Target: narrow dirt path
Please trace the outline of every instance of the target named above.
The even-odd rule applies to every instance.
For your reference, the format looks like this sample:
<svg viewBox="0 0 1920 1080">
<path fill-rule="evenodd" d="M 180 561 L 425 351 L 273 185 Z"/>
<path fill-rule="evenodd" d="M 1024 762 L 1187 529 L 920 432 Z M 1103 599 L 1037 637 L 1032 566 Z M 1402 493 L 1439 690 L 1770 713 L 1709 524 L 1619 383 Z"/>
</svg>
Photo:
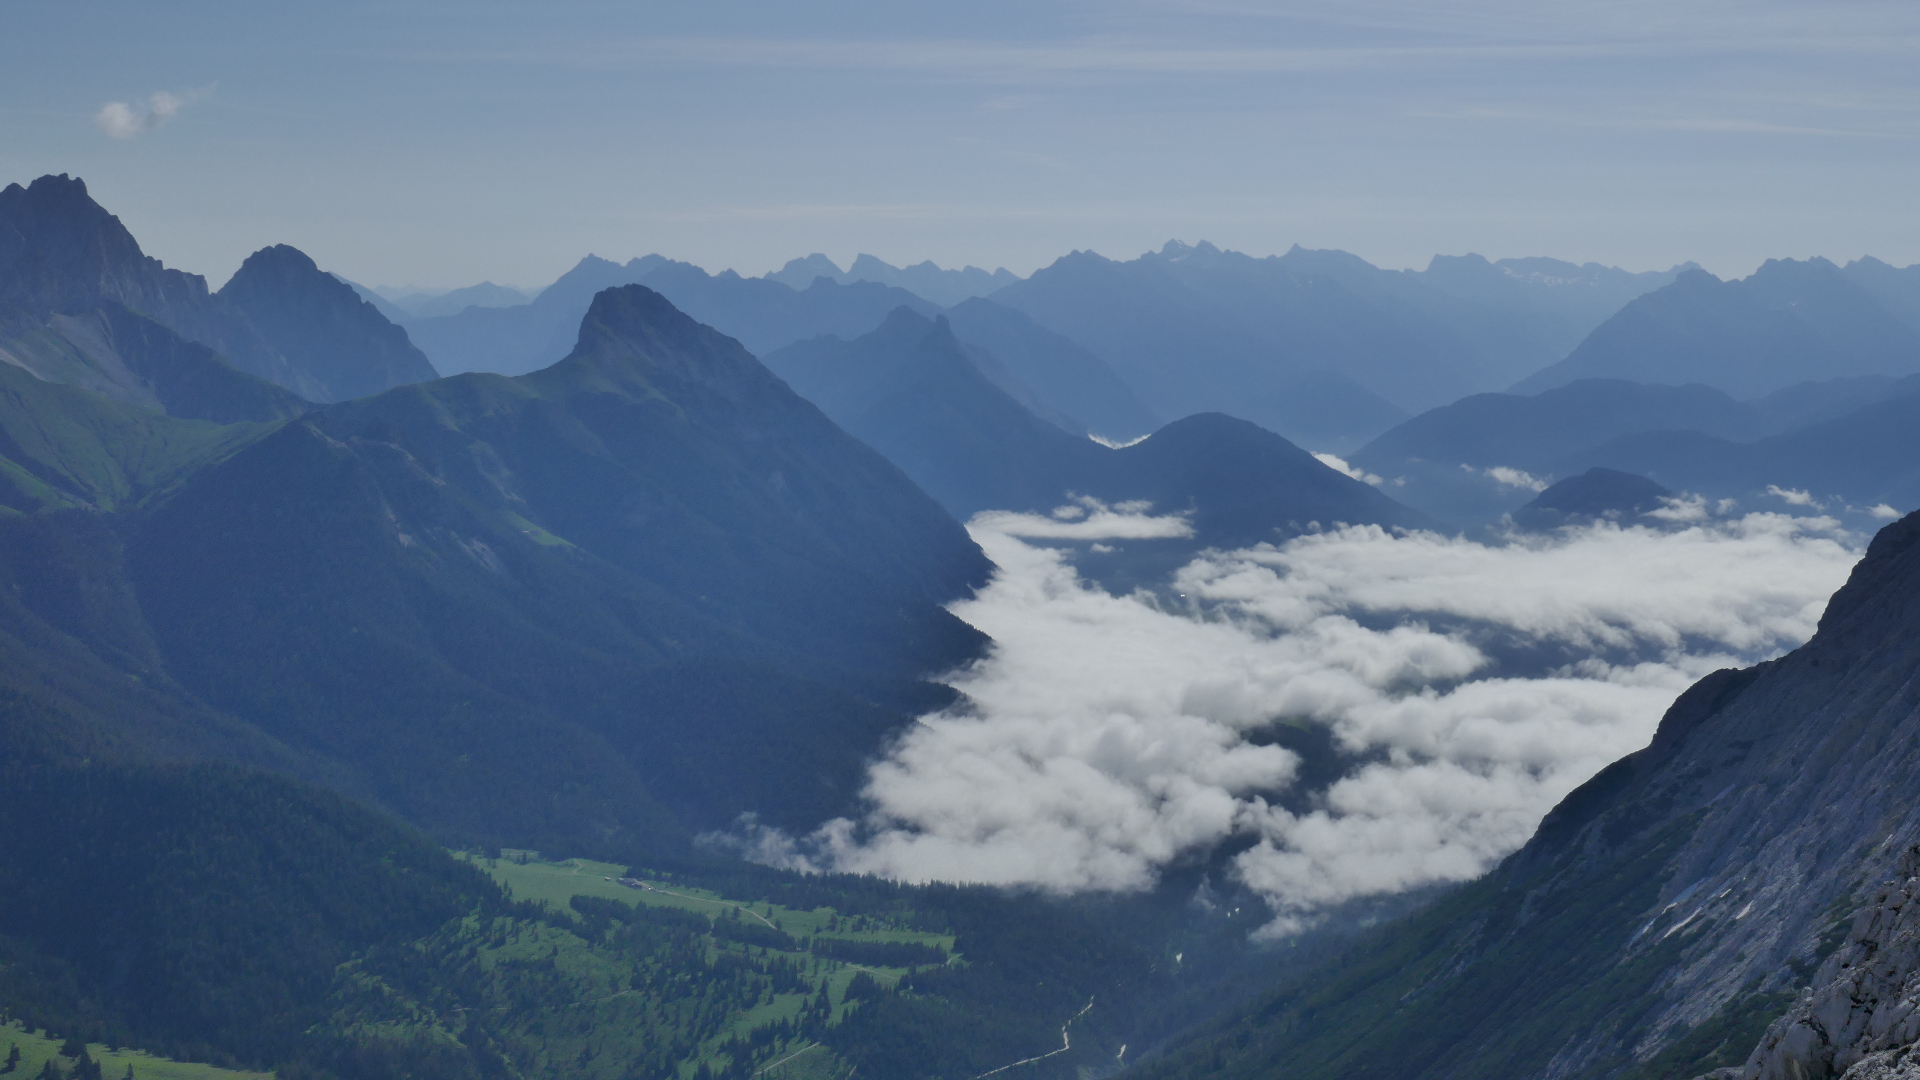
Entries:
<svg viewBox="0 0 1920 1080">
<path fill-rule="evenodd" d="M 1068 1051 L 1071 1047 L 1069 1030 L 1072 1023 L 1083 1015 L 1093 1007 L 1094 999 L 1090 997 L 1088 1004 L 1064 1024 L 1062 1028 L 1063 1047 L 1051 1052 L 1015 1062 L 979 1075 L 973 1080 L 980 1080 L 1022 1065 L 1042 1060 Z"/>
</svg>

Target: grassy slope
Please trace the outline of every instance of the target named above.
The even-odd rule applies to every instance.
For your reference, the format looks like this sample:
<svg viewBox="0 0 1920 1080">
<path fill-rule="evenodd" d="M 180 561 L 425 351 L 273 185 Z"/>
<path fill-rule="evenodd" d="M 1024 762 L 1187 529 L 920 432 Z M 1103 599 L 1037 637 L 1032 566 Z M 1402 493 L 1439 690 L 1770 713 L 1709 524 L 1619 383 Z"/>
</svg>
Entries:
<svg viewBox="0 0 1920 1080">
<path fill-rule="evenodd" d="M 178 1061 L 129 1048 L 110 1048 L 103 1042 L 88 1045 L 89 1054 L 102 1065 L 102 1075 L 109 1080 L 123 1080 L 130 1066 L 135 1080 L 269 1080 L 274 1073 L 228 1070 L 205 1064 Z M 40 1073 L 45 1061 L 51 1058 L 65 1071 L 70 1072 L 74 1061 L 57 1056 L 64 1039 L 46 1032 L 30 1032 L 16 1022 L 0 1026 L 0 1045 L 18 1047 L 22 1055 L 15 1074 L 24 1079 Z M 0 1058 L 7 1051 L 0 1048 Z"/>
<path fill-rule="evenodd" d="M 224 425 L 174 418 L 74 388 L 44 382 L 9 364 L 0 364 L 0 504 L 22 513 L 78 507 L 108 510 L 134 505 L 173 486 L 198 467 L 232 453 L 270 432 L 276 425 L 255 423 Z"/>
</svg>

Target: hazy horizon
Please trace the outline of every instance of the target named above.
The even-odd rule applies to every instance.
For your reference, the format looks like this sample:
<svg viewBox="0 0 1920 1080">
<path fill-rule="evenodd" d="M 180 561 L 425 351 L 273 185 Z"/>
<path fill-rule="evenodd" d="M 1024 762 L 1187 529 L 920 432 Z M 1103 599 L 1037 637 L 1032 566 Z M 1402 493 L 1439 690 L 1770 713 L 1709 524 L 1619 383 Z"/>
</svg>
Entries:
<svg viewBox="0 0 1920 1080">
<path fill-rule="evenodd" d="M 1901 265 L 1920 261 L 1920 217 L 1908 197 L 1920 123 L 1909 107 L 1920 12 L 1882 0 L 1810 7 L 1782 2 L 1583 7 L 1480 0 L 1439 5 L 1161 2 L 980 6 L 931 12 L 852 2 L 798 12 L 755 0 L 660 12 L 584 1 L 525 9 L 417 0 L 294 10 L 215 5 L 161 11 L 118 2 L 21 10 L 1 54 L 6 183 L 59 171 L 82 176 L 163 261 L 222 281 L 250 250 L 288 242 L 355 281 L 449 289 L 485 280 L 528 287 L 550 281 L 588 251 L 622 259 L 651 252 L 754 275 L 811 252 L 1028 272 L 1075 248 L 1127 259 L 1177 236 L 1260 255 L 1302 246 L 1346 249 L 1384 267 L 1421 267 L 1434 252 L 1553 257 L 1647 271 L 1694 259 L 1721 276 L 1743 276 L 1768 257 L 1875 257 Z"/>
</svg>

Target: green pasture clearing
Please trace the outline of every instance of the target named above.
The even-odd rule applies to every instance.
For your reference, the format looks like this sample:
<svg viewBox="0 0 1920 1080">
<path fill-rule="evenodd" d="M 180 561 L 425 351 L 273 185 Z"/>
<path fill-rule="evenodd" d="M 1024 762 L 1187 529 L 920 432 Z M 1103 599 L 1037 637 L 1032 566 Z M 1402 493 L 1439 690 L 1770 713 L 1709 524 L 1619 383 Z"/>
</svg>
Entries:
<svg viewBox="0 0 1920 1080">
<path fill-rule="evenodd" d="M 109 1051 L 105 1044 L 93 1043 L 88 1046 L 89 1054 L 100 1063 L 104 1080 L 123 1080 L 130 1064 L 136 1080 L 272 1080 L 274 1073 L 233 1071 L 205 1064 L 179 1062 L 130 1049 Z M 24 1080 L 38 1074 L 50 1057 L 64 1072 L 71 1073 L 74 1061 L 57 1056 L 63 1039 L 44 1033 L 29 1033 L 17 1020 L 0 1026 L 0 1058 L 7 1054 L 7 1045 L 17 1046 L 22 1056 L 14 1074 Z"/>
<path fill-rule="evenodd" d="M 660 881 L 640 871 L 637 879 L 649 887 L 638 889 L 619 883 L 628 867 L 582 859 L 548 863 L 527 852 L 508 852 L 509 857 L 496 859 L 463 854 L 509 888 L 514 898 L 548 903 L 564 910 L 573 896 L 582 895 L 718 915 L 730 908 L 740 908 L 743 918 L 752 919 L 751 912 L 795 937 L 819 936 L 835 940 L 926 944 L 952 951 L 954 936 L 882 926 L 857 931 L 830 906 L 804 912 L 759 900 L 724 897 L 708 890 Z"/>
<path fill-rule="evenodd" d="M 517 899 L 532 901 L 565 911 L 574 896 L 608 899 L 631 905 L 684 910 L 716 918 L 736 915 L 742 921 L 767 923 L 803 941 L 813 938 L 876 943 L 917 943 L 953 950 L 954 936 L 898 928 L 872 917 L 848 917 L 827 906 L 804 912 L 759 899 L 725 896 L 710 890 L 666 880 L 635 867 L 632 879 L 645 887 L 622 884 L 629 867 L 583 859 L 544 860 L 536 852 L 508 850 L 498 857 L 456 853 L 489 873 Z M 755 1031 L 799 1017 L 816 994 L 824 989 L 831 1004 L 828 1025 L 837 1025 L 859 1004 L 844 1000 L 849 985 L 859 972 L 867 972 L 886 985 L 896 985 L 909 969 L 865 966 L 801 951 L 762 949 L 715 936 L 707 939 L 710 959 L 729 953 L 785 957 L 802 965 L 805 993 L 783 993 L 738 1009 L 719 1033 L 703 1041 L 696 1053 L 682 1063 L 682 1078 L 690 1076 L 700 1062 L 719 1068 L 727 1062 L 725 1047 L 733 1038 L 746 1039 Z M 588 971 L 597 966 L 592 948 L 571 946 L 562 941 L 573 936 L 552 931 L 537 931 L 498 947 L 500 958 L 530 959 L 552 955 L 554 963 L 610 990 L 621 983 L 608 972 Z M 822 1047 L 797 1056 L 769 1077 L 844 1076 L 845 1064 Z M 599 1039 L 618 1038 L 621 992 L 597 1003 Z M 807 1049 L 796 1042 L 776 1048 L 782 1057 Z"/>
</svg>

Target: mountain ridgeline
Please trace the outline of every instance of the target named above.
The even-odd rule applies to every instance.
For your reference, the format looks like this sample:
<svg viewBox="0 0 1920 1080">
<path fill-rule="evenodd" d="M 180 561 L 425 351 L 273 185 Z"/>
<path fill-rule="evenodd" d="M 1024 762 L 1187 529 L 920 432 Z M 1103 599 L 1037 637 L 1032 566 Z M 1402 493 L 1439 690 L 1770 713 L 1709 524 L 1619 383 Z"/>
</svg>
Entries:
<svg viewBox="0 0 1920 1080">
<path fill-rule="evenodd" d="M 297 250 L 280 245 L 254 254 L 220 293 L 210 293 L 204 278 L 168 268 L 145 254 L 121 222 L 92 200 L 82 180 L 61 175 L 0 189 L 0 359 L 39 376 L 184 417 L 221 421 L 282 419 L 310 402 L 333 402 L 436 375 L 431 365 L 398 328 Z"/>
</svg>

